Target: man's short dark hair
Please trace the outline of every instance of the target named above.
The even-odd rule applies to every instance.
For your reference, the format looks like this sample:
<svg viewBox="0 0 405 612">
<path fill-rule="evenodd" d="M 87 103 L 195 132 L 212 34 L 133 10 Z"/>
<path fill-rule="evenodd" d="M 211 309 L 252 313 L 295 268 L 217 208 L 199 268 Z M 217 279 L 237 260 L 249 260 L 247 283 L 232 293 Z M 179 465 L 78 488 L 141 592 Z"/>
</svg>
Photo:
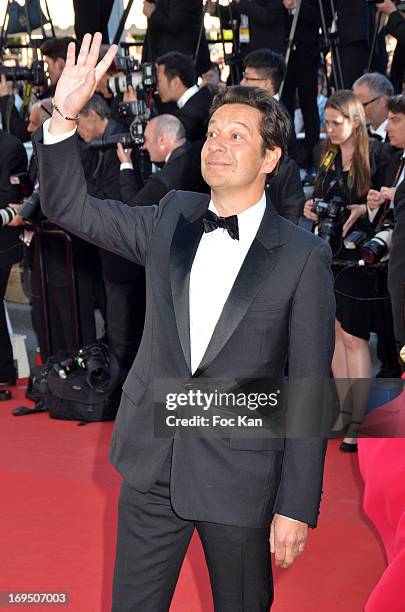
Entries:
<svg viewBox="0 0 405 612">
<path fill-rule="evenodd" d="M 249 53 L 245 58 L 243 64 L 244 70 L 248 67 L 254 68 L 263 78 L 270 80 L 273 85 L 274 91 L 276 94 L 278 92 L 285 75 L 286 69 L 285 61 L 282 55 L 270 49 L 261 49 Z"/>
<path fill-rule="evenodd" d="M 111 115 L 110 109 L 107 103 L 103 97 L 99 94 L 95 93 L 86 104 L 81 111 L 81 115 L 87 116 L 89 115 L 89 111 L 92 110 L 102 119 L 109 119 Z"/>
<path fill-rule="evenodd" d="M 190 56 L 184 54 L 176 51 L 163 54 L 156 60 L 157 65 L 164 65 L 165 74 L 169 81 L 170 81 L 177 76 L 186 88 L 192 87 L 196 82 L 196 76 L 193 62 Z"/>
<path fill-rule="evenodd" d="M 404 114 L 405 116 L 405 96 L 403 95 L 396 95 L 389 98 L 388 103 L 388 110 L 394 114 Z"/>
<path fill-rule="evenodd" d="M 266 149 L 272 150 L 276 147 L 280 147 L 282 152 L 282 157 L 286 153 L 288 139 L 290 128 L 290 120 L 288 114 L 276 100 L 271 95 L 268 91 L 262 88 L 252 87 L 232 86 L 217 94 L 214 99 L 210 109 L 210 119 L 216 111 L 222 106 L 228 104 L 243 104 L 259 110 L 262 116 L 259 126 L 259 131 L 262 138 L 262 154 L 264 155 Z"/>
<path fill-rule="evenodd" d="M 66 60 L 68 46 L 70 42 L 76 42 L 73 37 L 54 37 L 46 40 L 41 44 L 40 49 L 42 54 L 54 60 L 61 58 Z"/>
</svg>

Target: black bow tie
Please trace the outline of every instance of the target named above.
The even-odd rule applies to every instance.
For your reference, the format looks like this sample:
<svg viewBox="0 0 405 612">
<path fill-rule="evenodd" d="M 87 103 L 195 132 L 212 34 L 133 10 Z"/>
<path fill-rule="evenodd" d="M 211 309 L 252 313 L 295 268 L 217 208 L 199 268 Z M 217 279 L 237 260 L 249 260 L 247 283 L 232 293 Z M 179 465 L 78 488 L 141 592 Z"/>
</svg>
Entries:
<svg viewBox="0 0 405 612">
<path fill-rule="evenodd" d="M 383 141 L 383 137 L 375 132 L 372 132 L 370 126 L 368 126 L 368 136 L 372 139 L 382 142 Z"/>
<path fill-rule="evenodd" d="M 234 239 L 239 240 L 239 236 L 238 219 L 236 215 L 234 215 L 227 217 L 218 217 L 215 213 L 208 209 L 203 219 L 204 229 L 205 232 L 208 233 L 217 229 L 218 228 L 222 228 L 226 230 L 231 238 Z"/>
</svg>

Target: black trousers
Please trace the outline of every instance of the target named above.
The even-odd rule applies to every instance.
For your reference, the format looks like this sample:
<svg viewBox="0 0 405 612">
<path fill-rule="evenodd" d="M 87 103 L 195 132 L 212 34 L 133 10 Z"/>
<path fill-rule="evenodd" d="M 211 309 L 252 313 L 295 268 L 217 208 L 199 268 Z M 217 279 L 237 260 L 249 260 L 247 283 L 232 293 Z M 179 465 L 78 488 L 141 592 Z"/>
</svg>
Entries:
<svg viewBox="0 0 405 612">
<path fill-rule="evenodd" d="M 114 282 L 104 276 L 104 281 L 106 297 L 106 328 L 108 343 L 118 360 L 123 378 L 127 375 L 135 358 L 142 337 L 145 314 L 145 304 L 146 298 L 145 279 L 144 275 L 137 278 L 133 278 L 128 281 Z"/>
<path fill-rule="evenodd" d="M 298 90 L 299 101 L 303 117 L 305 129 L 305 145 L 308 155 L 312 156 L 314 146 L 319 143 L 320 127 L 320 122 L 317 104 L 319 57 L 314 57 L 309 53 L 305 54 L 303 48 L 292 52 L 284 85 L 283 94 L 282 99 L 289 112 L 293 123 L 296 103 L 296 91 Z"/>
<path fill-rule="evenodd" d="M 269 544 L 269 528 L 248 528 L 190 521 L 180 518 L 173 509 L 170 502 L 170 482 L 171 454 L 170 452 L 152 489 L 146 493 L 139 492 L 125 482 L 122 485 L 119 503 L 117 549 L 114 578 L 112 612 L 168 612 L 184 558 L 194 529 L 198 530 L 208 567 L 216 612 L 268 612 L 273 600 L 273 584 Z"/>
<path fill-rule="evenodd" d="M 4 306 L 3 302 L 11 269 L 11 265 L 4 267 L 0 267 L 0 382 L 3 381 L 13 380 L 15 376 L 15 370 L 13 360 L 13 356 L 12 347 L 7 326 Z"/>
</svg>

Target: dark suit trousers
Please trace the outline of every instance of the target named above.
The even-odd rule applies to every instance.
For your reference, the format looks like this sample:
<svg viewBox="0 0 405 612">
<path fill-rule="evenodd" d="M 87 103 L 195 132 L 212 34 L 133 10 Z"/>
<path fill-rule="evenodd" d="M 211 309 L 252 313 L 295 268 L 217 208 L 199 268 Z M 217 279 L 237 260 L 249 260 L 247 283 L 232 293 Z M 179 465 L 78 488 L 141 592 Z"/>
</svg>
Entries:
<svg viewBox="0 0 405 612">
<path fill-rule="evenodd" d="M 170 481 L 171 453 L 169 453 L 155 484 L 148 493 L 139 492 L 125 482 L 122 484 L 119 505 L 117 548 L 114 578 L 112 612 L 168 612 L 183 561 L 193 532 L 196 527 L 202 543 L 208 567 L 216 612 L 268 612 L 273 600 L 273 584 L 269 546 L 269 529 L 237 527 L 191 521 L 180 518 L 172 508 L 170 500 Z"/>
<path fill-rule="evenodd" d="M 8 280 L 10 274 L 11 266 L 0 267 L 0 381 L 6 381 L 14 378 L 15 374 L 14 368 L 12 348 L 8 332 L 3 301 L 7 286 Z"/>
</svg>

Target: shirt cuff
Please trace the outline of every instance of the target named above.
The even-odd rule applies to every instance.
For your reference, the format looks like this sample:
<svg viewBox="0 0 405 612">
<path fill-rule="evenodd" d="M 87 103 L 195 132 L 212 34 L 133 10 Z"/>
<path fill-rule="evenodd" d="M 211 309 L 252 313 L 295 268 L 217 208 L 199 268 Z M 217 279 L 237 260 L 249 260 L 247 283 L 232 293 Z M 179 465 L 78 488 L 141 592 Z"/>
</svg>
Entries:
<svg viewBox="0 0 405 612">
<path fill-rule="evenodd" d="M 302 522 L 300 521 L 284 515 L 279 515 L 282 516 L 284 518 L 285 518 L 291 521 L 298 522 Z"/>
<path fill-rule="evenodd" d="M 75 134 L 77 130 L 77 125 L 69 132 L 65 134 L 61 135 L 55 135 L 49 132 L 49 126 L 51 119 L 51 117 L 44 122 L 43 127 L 43 141 L 44 145 L 49 145 L 58 143 L 69 138 Z"/>
<path fill-rule="evenodd" d="M 372 210 L 371 211 L 367 205 L 367 208 L 368 218 L 371 223 L 373 222 L 376 216 L 379 209 L 377 208 Z"/>
<path fill-rule="evenodd" d="M 120 171 L 123 170 L 133 170 L 134 168 L 132 163 L 128 162 L 124 162 L 120 164 Z"/>
</svg>

